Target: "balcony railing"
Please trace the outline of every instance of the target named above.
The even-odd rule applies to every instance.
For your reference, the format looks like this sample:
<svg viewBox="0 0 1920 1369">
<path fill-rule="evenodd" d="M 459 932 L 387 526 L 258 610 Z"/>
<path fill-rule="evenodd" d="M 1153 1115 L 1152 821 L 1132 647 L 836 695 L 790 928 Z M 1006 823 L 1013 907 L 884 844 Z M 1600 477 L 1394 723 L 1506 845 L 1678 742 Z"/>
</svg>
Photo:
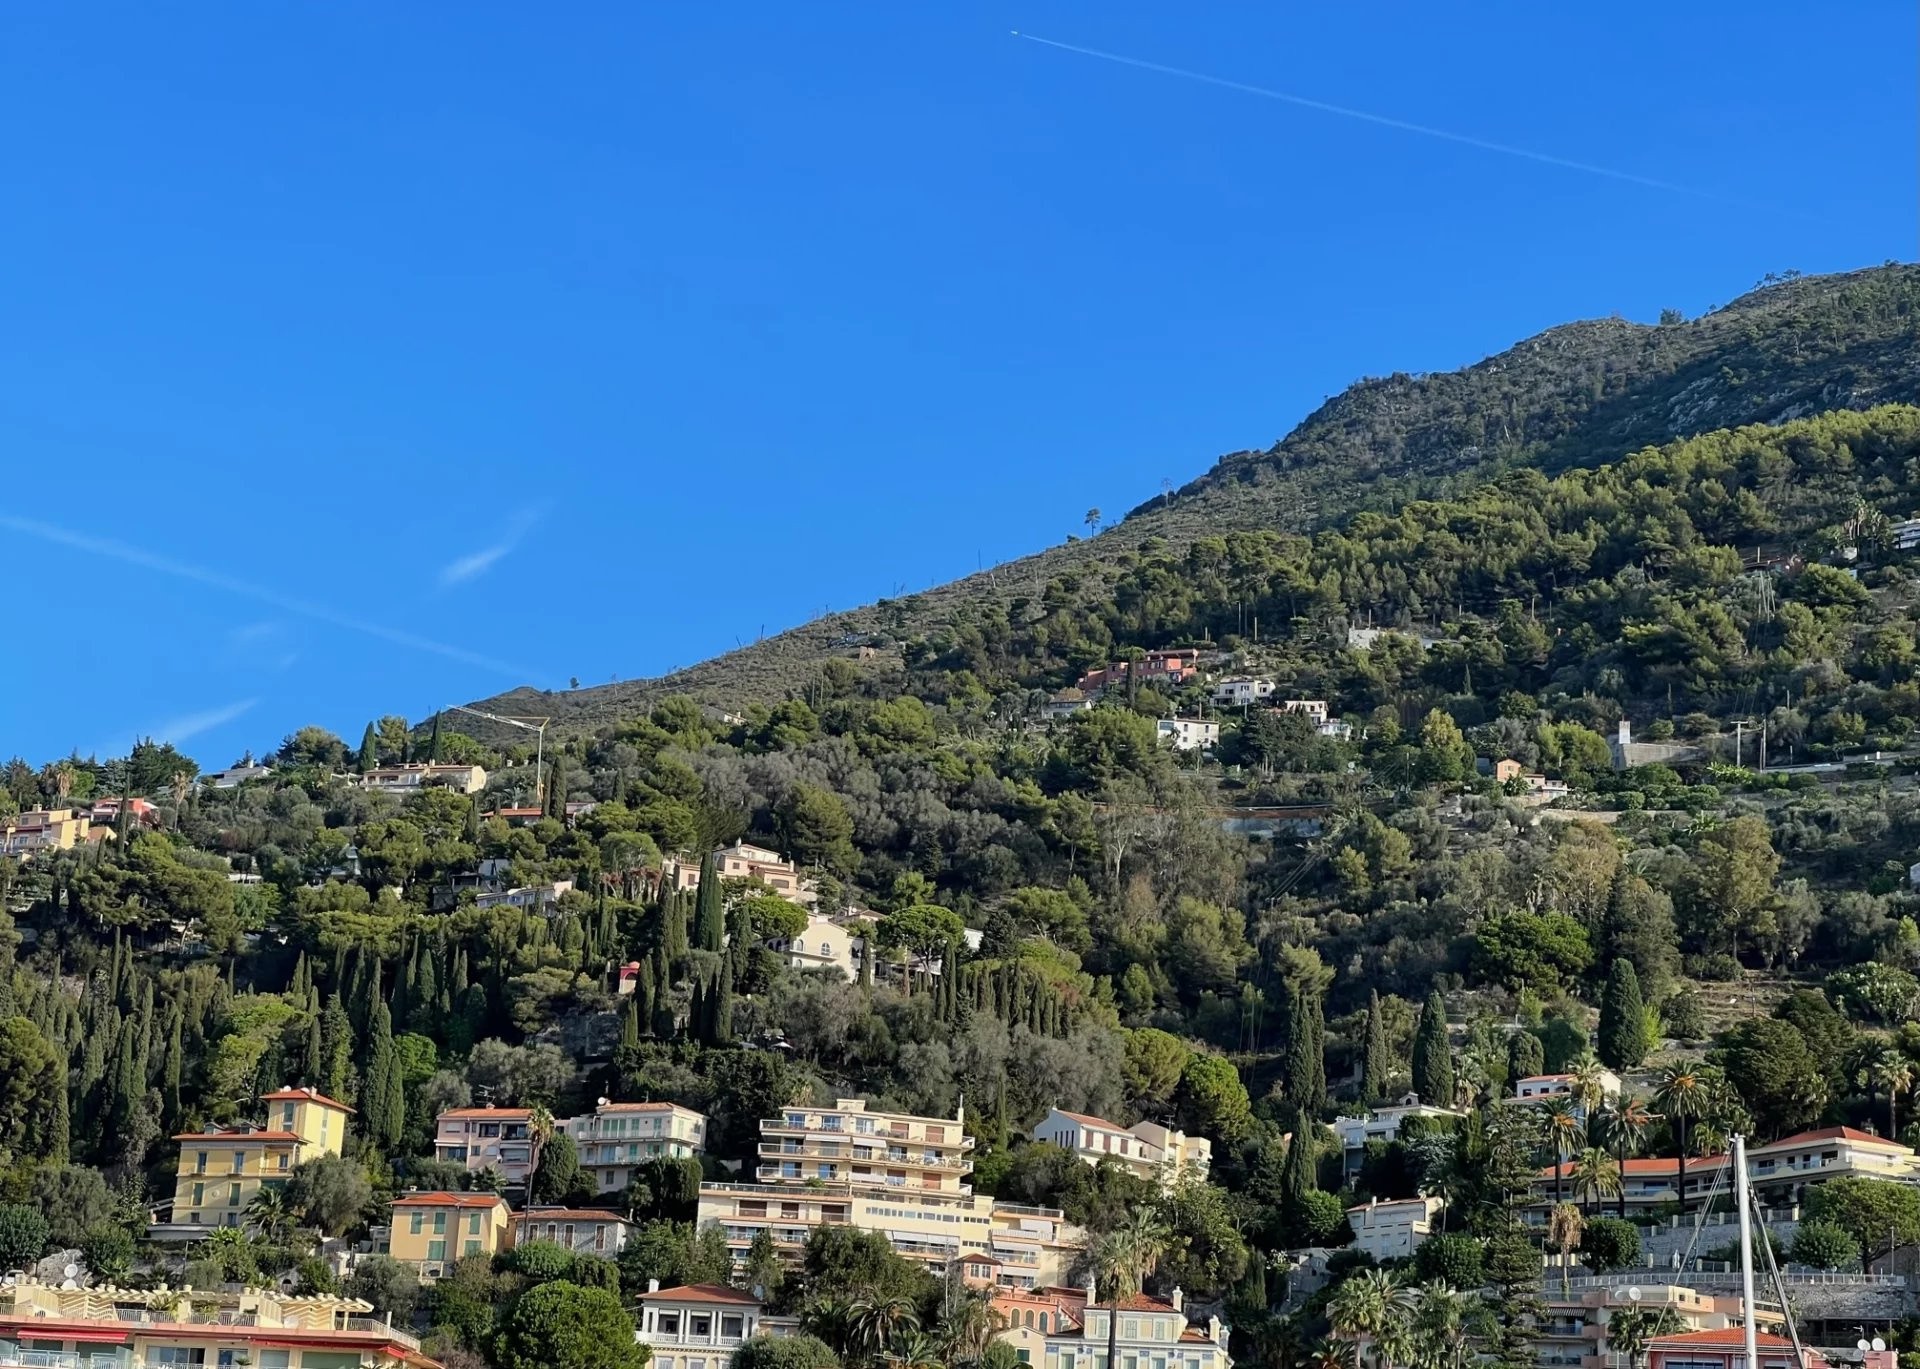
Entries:
<svg viewBox="0 0 1920 1369">
<path fill-rule="evenodd" d="M 716 1348 L 733 1349 L 743 1345 L 747 1336 L 714 1334 L 703 1337 L 681 1332 L 641 1331 L 636 1334 L 641 1343 L 679 1350 L 693 1351 Z"/>
</svg>

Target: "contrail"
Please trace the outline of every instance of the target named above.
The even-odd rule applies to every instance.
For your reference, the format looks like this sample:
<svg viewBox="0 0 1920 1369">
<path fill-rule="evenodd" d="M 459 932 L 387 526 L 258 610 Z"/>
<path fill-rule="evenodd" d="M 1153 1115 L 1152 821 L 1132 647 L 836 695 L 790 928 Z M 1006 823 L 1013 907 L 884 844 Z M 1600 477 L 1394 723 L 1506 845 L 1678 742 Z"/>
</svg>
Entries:
<svg viewBox="0 0 1920 1369">
<path fill-rule="evenodd" d="M 114 541 L 96 538 L 45 523 L 0 513 L 0 528 L 48 542 L 257 601 L 288 613 L 419 652 L 436 655 L 475 668 L 523 681 L 537 678 L 537 673 L 478 653 L 349 616 L 326 607 L 301 600 Z"/>
<path fill-rule="evenodd" d="M 1603 166 L 1544 153 L 1202 73 L 1014 31 L 1013 36 L 1045 46 L 1161 74 L 1178 77 L 1363 122 L 1471 147 L 1476 149 L 1664 191 L 1751 208 L 1768 208 L 1700 189 Z"/>
</svg>

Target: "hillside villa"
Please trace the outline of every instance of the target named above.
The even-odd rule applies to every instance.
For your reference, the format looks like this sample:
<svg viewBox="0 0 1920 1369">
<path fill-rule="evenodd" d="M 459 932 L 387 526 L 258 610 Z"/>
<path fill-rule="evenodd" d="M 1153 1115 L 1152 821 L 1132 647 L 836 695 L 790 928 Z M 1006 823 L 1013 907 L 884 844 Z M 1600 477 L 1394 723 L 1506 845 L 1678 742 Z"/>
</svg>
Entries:
<svg viewBox="0 0 1920 1369">
<path fill-rule="evenodd" d="M 436 1118 L 435 1159 L 460 1165 L 470 1174 L 479 1175 L 491 1170 L 497 1171 L 509 1187 L 523 1188 L 539 1163 L 541 1141 L 534 1133 L 531 1108 L 468 1107 L 445 1110 Z"/>
<path fill-rule="evenodd" d="M 708 1120 L 704 1114 L 678 1104 L 651 1101 L 617 1103 L 601 1098 L 593 1112 L 556 1122 L 556 1129 L 574 1139 L 581 1170 L 591 1177 L 596 1193 L 618 1193 L 634 1180 L 636 1169 L 654 1159 L 695 1159 L 705 1148 Z"/>
<path fill-rule="evenodd" d="M 459 1260 L 475 1254 L 497 1254 L 510 1247 L 509 1212 L 505 1199 L 487 1192 L 411 1192 L 393 1201 L 387 1252 L 392 1259 L 412 1265 L 424 1282 L 440 1278 Z"/>
<path fill-rule="evenodd" d="M 1178 1179 L 1190 1175 L 1204 1181 L 1211 1167 L 1211 1143 L 1204 1137 L 1188 1135 L 1156 1123 L 1142 1121 L 1127 1129 L 1103 1119 L 1053 1108 L 1034 1129 L 1032 1138 L 1068 1149 L 1090 1166 L 1107 1159 L 1138 1176 L 1170 1186 Z"/>
<path fill-rule="evenodd" d="M 176 1239 L 208 1226 L 240 1227 L 247 1209 L 263 1187 L 283 1187 L 295 1166 L 320 1157 L 342 1155 L 350 1108 L 309 1088 L 285 1088 L 261 1096 L 267 1123 L 175 1135 L 180 1147 L 170 1222 L 153 1226 L 154 1239 Z"/>
</svg>

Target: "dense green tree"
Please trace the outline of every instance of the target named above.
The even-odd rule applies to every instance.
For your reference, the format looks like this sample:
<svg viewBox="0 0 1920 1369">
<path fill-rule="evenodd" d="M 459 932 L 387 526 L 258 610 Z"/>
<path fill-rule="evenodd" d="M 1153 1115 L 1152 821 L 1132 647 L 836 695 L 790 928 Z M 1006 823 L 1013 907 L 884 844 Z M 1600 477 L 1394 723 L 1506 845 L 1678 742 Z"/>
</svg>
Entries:
<svg viewBox="0 0 1920 1369">
<path fill-rule="evenodd" d="M 1195 1055 L 1183 1069 L 1177 1100 L 1184 1129 L 1225 1142 L 1235 1142 L 1246 1133 L 1252 1122 L 1251 1104 L 1245 1086 L 1232 1062 L 1217 1056 Z"/>
<path fill-rule="evenodd" d="M 1597 1038 L 1597 1052 L 1603 1063 L 1616 1070 L 1630 1069 L 1642 1064 L 1654 1043 L 1649 1037 L 1647 1014 L 1632 961 L 1623 958 L 1613 961 L 1602 999 Z"/>
<path fill-rule="evenodd" d="M 1362 1102 L 1377 1102 L 1389 1096 L 1394 1065 L 1386 1034 L 1386 1027 L 1378 990 L 1370 991 L 1363 1053 L 1361 1095 Z"/>
<path fill-rule="evenodd" d="M 1431 992 L 1423 1005 L 1413 1046 L 1413 1087 L 1422 1100 L 1440 1106 L 1451 1106 L 1455 1095 L 1453 1060 L 1446 1027 L 1445 1003 L 1438 991 Z"/>
</svg>

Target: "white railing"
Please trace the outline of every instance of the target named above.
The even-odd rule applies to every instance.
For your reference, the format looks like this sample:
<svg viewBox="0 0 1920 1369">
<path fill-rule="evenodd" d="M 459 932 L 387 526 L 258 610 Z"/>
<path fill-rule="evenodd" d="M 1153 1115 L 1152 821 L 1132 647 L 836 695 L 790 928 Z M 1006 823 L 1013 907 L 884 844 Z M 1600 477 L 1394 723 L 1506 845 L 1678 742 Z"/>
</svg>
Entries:
<svg viewBox="0 0 1920 1369">
<path fill-rule="evenodd" d="M 733 1349 L 742 1345 L 747 1338 L 743 1335 L 711 1335 L 704 1337 L 695 1337 L 684 1333 L 651 1331 L 636 1331 L 636 1338 L 640 1343 L 670 1349 L 691 1351 L 716 1348 Z"/>
</svg>

